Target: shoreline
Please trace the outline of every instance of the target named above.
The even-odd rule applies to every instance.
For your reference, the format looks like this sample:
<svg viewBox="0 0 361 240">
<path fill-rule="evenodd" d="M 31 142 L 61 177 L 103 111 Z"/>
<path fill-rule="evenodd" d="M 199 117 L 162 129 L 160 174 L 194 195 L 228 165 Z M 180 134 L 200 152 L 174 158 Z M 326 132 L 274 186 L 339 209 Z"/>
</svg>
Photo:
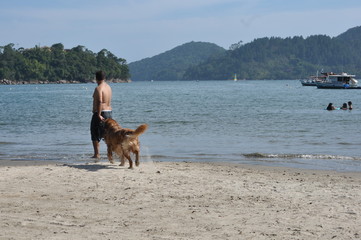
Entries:
<svg viewBox="0 0 361 240">
<path fill-rule="evenodd" d="M 310 170 L 223 163 L 177 162 L 141 162 L 141 166 L 132 170 L 102 161 L 98 163 L 78 164 L 53 164 L 29 166 L 0 166 L 0 213 L 1 239 L 20 239 L 24 238 L 37 239 L 64 239 L 68 238 L 81 239 L 91 238 L 98 239 L 265 239 L 349 239 L 361 238 L 359 226 L 361 219 L 361 175 L 356 173 L 344 173 L 328 171 Z"/>
<path fill-rule="evenodd" d="M 218 166 L 233 167 L 239 167 L 248 168 L 256 170 L 264 170 L 285 171 L 292 172 L 315 173 L 326 173 L 340 175 L 350 175 L 361 176 L 361 172 L 355 171 L 342 171 L 322 169 L 317 169 L 303 168 L 283 166 L 275 166 L 256 164 L 245 163 L 227 162 L 218 162 L 214 161 L 210 162 L 204 161 L 167 161 L 147 160 L 141 159 L 140 162 L 143 163 L 183 163 L 206 164 Z M 12 167 L 33 166 L 56 165 L 60 166 L 64 165 L 66 166 L 77 165 L 90 165 L 97 164 L 104 165 L 108 164 L 111 166 L 116 166 L 120 163 L 116 161 L 115 164 L 110 164 L 105 157 L 97 161 L 89 159 L 89 161 L 81 163 L 70 163 L 66 161 L 37 160 L 0 160 L 0 167 Z"/>
</svg>

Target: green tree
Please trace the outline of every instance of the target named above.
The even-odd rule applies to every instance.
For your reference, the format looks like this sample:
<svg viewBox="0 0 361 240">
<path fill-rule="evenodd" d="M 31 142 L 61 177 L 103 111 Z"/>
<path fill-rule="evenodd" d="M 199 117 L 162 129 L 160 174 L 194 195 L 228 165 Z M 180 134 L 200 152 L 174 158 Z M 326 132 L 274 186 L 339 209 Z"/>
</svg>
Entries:
<svg viewBox="0 0 361 240">
<path fill-rule="evenodd" d="M 23 64 L 23 56 L 14 48 L 14 44 L 10 42 L 10 44 L 0 48 L 1 55 L 0 53 L 0 79 L 19 80 L 22 76 L 19 72 L 20 68 Z"/>
<path fill-rule="evenodd" d="M 66 68 L 68 69 L 67 74 L 67 79 L 72 80 L 83 82 L 94 78 L 94 74 L 96 70 L 96 61 L 93 52 L 87 49 L 83 46 L 78 45 L 78 46 L 73 48 L 67 52 L 66 56 L 67 62 L 68 67 Z"/>
<path fill-rule="evenodd" d="M 104 70 L 110 78 L 126 80 L 129 79 L 129 70 L 125 60 L 126 59 L 118 58 L 108 50 L 104 49 L 97 54 L 80 45 L 69 50 L 65 49 L 62 43 L 57 43 L 49 47 L 41 47 L 37 46 L 29 49 L 20 48 L 16 50 L 13 43 L 0 47 L 0 79 L 4 79 L 24 81 L 48 80 L 52 83 L 62 79 L 67 80 L 85 82 L 94 79 L 94 74 L 97 69 Z"/>
</svg>

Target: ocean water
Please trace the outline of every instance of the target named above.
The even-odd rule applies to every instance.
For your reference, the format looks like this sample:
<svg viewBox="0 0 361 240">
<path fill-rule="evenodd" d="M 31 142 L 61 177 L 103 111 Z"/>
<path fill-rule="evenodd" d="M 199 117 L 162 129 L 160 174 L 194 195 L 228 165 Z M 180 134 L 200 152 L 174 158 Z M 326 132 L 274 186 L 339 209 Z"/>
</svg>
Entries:
<svg viewBox="0 0 361 240">
<path fill-rule="evenodd" d="M 140 136 L 141 146 L 141 161 L 198 161 L 243 163 L 260 165 L 343 171 L 361 171 L 361 90 L 322 90 L 315 87 L 302 87 L 299 81 L 284 81 L 278 80 L 246 81 L 192 81 L 138 82 L 111 84 L 113 91 L 113 116 L 122 126 L 133 129 L 144 122 L 150 126 L 145 134 Z M 89 127 L 92 114 L 92 94 L 96 84 L 65 84 L 61 85 L 0 85 L 0 96 L 1 115 L 0 122 L 0 160 L 43 160 L 70 163 L 82 163 L 91 162 L 92 150 Z M 354 103 L 353 111 L 345 110 L 326 111 L 325 107 L 331 102 L 337 107 L 350 100 Z M 106 161 L 106 145 L 101 143 L 102 161 Z"/>
</svg>

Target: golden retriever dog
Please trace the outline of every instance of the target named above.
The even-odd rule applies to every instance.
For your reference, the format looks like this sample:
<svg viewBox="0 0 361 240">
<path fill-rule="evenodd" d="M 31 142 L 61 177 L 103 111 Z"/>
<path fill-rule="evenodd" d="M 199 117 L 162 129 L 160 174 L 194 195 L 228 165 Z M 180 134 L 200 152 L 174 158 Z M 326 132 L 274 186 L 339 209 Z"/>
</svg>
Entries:
<svg viewBox="0 0 361 240">
<path fill-rule="evenodd" d="M 125 166 L 125 157 L 129 162 L 129 168 L 132 169 L 133 167 L 133 162 L 130 156 L 131 152 L 135 154 L 135 165 L 139 167 L 139 160 L 140 144 L 138 138 L 138 136 L 145 132 L 149 126 L 146 124 L 142 124 L 135 130 L 123 128 L 113 119 L 106 119 L 104 122 L 104 130 L 105 132 L 104 139 L 107 145 L 107 153 L 108 159 L 111 163 L 115 163 L 112 156 L 112 152 L 114 152 L 120 157 L 121 161 L 120 166 Z"/>
</svg>

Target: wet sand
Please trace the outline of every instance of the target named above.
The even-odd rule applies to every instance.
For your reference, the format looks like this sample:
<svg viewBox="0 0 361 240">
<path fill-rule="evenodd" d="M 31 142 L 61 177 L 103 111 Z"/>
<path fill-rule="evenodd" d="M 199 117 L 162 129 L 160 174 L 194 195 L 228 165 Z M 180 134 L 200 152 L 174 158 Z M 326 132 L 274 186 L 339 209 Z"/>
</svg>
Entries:
<svg viewBox="0 0 361 240">
<path fill-rule="evenodd" d="M 0 239 L 357 239 L 361 238 L 361 173 L 343 173 L 229 164 L 214 163 L 162 162 L 147 162 L 132 170 L 105 162 L 80 165 L 46 164 L 29 165 L 17 164 L 0 166 Z"/>
</svg>

